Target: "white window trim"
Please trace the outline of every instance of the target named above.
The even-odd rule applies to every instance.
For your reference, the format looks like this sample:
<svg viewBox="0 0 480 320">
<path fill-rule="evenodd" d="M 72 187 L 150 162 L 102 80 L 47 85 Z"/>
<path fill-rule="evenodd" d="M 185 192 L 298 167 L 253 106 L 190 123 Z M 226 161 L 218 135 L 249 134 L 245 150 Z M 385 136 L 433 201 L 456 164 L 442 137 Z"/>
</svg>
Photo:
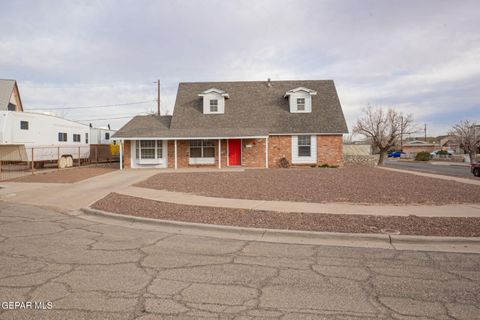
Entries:
<svg viewBox="0 0 480 320">
<path fill-rule="evenodd" d="M 217 99 L 210 99 L 209 102 L 209 112 L 213 114 L 214 113 L 219 113 L 219 100 Z M 212 106 L 216 107 L 216 110 L 212 110 Z M 213 106 L 212 103 L 214 101 L 216 102 Z"/>
<path fill-rule="evenodd" d="M 195 165 L 200 164 L 215 164 L 215 156 L 213 157 L 191 157 L 190 154 L 191 147 L 189 144 L 189 164 Z M 200 147 L 202 156 L 203 156 L 203 154 L 205 146 L 203 145 L 203 141 L 206 140 L 210 140 L 215 141 L 212 139 L 204 139 L 200 141 L 202 141 L 202 145 Z M 215 150 L 215 142 L 213 146 L 209 146 L 207 146 L 211 148 L 212 147 L 214 148 L 214 155 L 217 150 Z"/>
<path fill-rule="evenodd" d="M 292 147 L 292 163 L 295 164 L 316 164 L 317 162 L 317 136 L 313 135 L 310 136 L 310 141 L 311 155 L 306 157 L 304 156 L 299 156 L 298 153 L 298 137 L 302 135 L 294 135 L 296 136 L 292 136 L 292 141 L 291 139 Z"/>
<path fill-rule="evenodd" d="M 203 158 L 190 158 L 189 156 L 189 164 L 197 165 L 198 164 L 215 164 L 215 157 Z"/>
<path fill-rule="evenodd" d="M 296 111 L 299 112 L 305 112 L 306 110 L 306 99 L 302 97 L 303 98 L 296 98 L 297 102 L 296 100 L 296 107 L 297 107 Z M 302 105 L 298 101 L 302 99 L 303 101 L 303 110 L 301 110 L 299 109 L 299 105 Z"/>
<path fill-rule="evenodd" d="M 137 143 L 139 147 L 139 152 L 141 148 L 140 145 L 140 140 L 147 140 L 145 139 L 136 140 L 132 141 L 131 146 L 131 168 L 154 167 L 167 167 L 168 152 L 167 148 L 168 144 L 166 140 L 156 140 L 155 147 L 155 158 L 149 159 L 141 159 L 141 151 L 138 160 L 136 157 Z M 160 159 L 158 156 L 158 144 L 162 142 L 162 156 Z"/>
</svg>

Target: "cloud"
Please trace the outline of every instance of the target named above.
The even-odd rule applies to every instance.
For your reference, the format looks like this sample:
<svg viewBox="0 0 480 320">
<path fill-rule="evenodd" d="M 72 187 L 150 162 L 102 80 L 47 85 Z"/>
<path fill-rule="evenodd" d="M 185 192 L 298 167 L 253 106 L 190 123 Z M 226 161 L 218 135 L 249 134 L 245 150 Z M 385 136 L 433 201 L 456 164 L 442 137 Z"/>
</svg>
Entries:
<svg viewBox="0 0 480 320">
<path fill-rule="evenodd" d="M 156 99 L 156 79 L 162 80 L 162 105 L 165 111 L 173 108 L 178 81 L 264 80 L 269 77 L 274 80 L 297 79 L 334 79 L 350 126 L 367 103 L 395 106 L 405 112 L 412 113 L 419 122 L 427 122 L 436 134 L 444 133 L 452 122 L 465 118 L 480 121 L 480 100 L 477 85 L 480 81 L 480 9 L 478 1 L 348 1 L 214 1 L 18 1 L 2 2 L 0 16 L 5 31 L 0 36 L 0 63 L 1 77 L 18 79 L 25 106 L 33 108 L 63 106 L 87 106 Z M 94 110 L 86 109 L 65 112 L 65 116 L 75 119 L 102 118 L 156 110 L 154 103 Z M 116 127 L 121 126 L 128 118 L 109 121 Z M 98 125 L 105 125 L 107 121 L 98 121 Z"/>
</svg>

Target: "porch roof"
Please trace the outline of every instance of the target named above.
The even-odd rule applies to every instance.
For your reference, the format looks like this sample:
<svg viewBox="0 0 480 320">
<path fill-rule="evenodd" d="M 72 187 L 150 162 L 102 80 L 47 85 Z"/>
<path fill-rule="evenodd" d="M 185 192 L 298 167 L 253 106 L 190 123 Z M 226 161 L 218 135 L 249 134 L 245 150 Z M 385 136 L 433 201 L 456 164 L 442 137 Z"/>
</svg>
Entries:
<svg viewBox="0 0 480 320">
<path fill-rule="evenodd" d="M 148 115 L 146 116 L 136 116 L 119 131 L 113 135 L 114 139 L 181 139 L 236 138 L 253 138 L 268 137 L 269 133 L 267 128 L 188 128 L 184 129 L 176 128 L 168 128 L 172 116 L 163 116 L 159 117 L 154 115 Z"/>
</svg>

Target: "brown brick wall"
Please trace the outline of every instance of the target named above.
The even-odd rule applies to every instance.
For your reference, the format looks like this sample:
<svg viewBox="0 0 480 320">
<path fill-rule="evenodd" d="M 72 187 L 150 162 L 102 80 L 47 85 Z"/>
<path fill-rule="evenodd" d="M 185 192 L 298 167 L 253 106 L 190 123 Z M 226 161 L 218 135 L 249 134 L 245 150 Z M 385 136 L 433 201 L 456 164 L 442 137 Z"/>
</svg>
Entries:
<svg viewBox="0 0 480 320">
<path fill-rule="evenodd" d="M 317 137 L 317 162 L 319 165 L 324 164 L 336 165 L 343 166 L 343 135 L 321 135 Z"/>
<path fill-rule="evenodd" d="M 426 152 L 433 152 L 435 148 L 435 146 L 403 146 L 403 152 L 407 153 L 411 153 Z"/>
<path fill-rule="evenodd" d="M 124 155 L 124 159 L 123 157 L 124 164 L 124 168 L 131 168 L 131 141 L 127 140 L 125 140 L 124 143 L 124 149 L 123 147 Z"/>
<path fill-rule="evenodd" d="M 257 168 L 265 168 L 265 139 L 242 139 L 242 166 L 246 167 Z"/>
<path fill-rule="evenodd" d="M 342 134 L 335 136 L 317 136 L 317 159 L 318 164 L 322 164 L 327 163 L 333 165 L 343 165 L 343 147 Z M 242 139 L 242 166 L 253 168 L 265 168 L 265 139 Z M 280 159 L 284 157 L 291 163 L 291 136 L 270 136 L 268 148 L 269 152 L 269 168 L 278 168 Z M 199 167 L 218 167 L 218 140 L 216 140 L 215 147 L 215 165 L 189 165 L 189 141 L 185 140 L 177 140 L 177 158 L 178 168 Z M 168 141 L 168 168 L 174 168 L 174 141 Z M 221 156 L 222 168 L 227 167 L 227 140 L 221 140 Z M 124 156 L 125 168 L 130 168 L 130 147 L 131 141 L 124 141 Z"/>
<path fill-rule="evenodd" d="M 280 167 L 280 161 L 284 156 L 291 164 L 291 136 L 269 136 L 269 168 L 276 168 Z"/>
<path fill-rule="evenodd" d="M 228 149 L 227 140 L 225 139 L 221 141 L 221 160 L 222 160 L 221 164 L 222 168 L 227 167 L 227 153 L 228 155 L 227 147 Z M 218 150 L 217 153 L 218 155 Z"/>
<path fill-rule="evenodd" d="M 169 140 L 167 144 L 168 148 L 167 153 L 168 153 L 167 166 L 169 168 L 174 168 L 174 148 L 174 142 L 173 140 Z"/>
</svg>

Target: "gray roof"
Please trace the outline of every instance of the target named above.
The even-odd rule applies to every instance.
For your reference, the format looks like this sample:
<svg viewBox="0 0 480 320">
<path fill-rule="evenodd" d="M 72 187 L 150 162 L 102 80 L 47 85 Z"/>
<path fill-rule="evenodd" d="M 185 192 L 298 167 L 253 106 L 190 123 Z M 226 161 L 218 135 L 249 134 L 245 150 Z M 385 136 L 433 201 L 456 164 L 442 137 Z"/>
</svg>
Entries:
<svg viewBox="0 0 480 320">
<path fill-rule="evenodd" d="M 149 115 L 145 116 L 136 116 L 115 133 L 113 136 L 118 138 L 125 137 L 150 137 L 165 136 L 169 131 L 170 123 L 173 116 L 163 116 L 159 117 L 155 115 Z"/>
<path fill-rule="evenodd" d="M 306 133 L 339 134 L 347 133 L 348 130 L 333 80 L 309 80 L 307 81 L 272 81 L 270 88 L 266 81 L 210 82 L 180 83 L 177 94 L 173 116 L 168 120 L 170 127 L 163 117 L 147 116 L 135 117 L 113 136 L 118 138 L 135 137 L 220 137 L 265 136 L 269 134 L 283 134 Z M 312 113 L 290 113 L 288 99 L 284 97 L 285 93 L 298 87 L 304 87 L 316 91 L 318 95 L 312 96 Z M 211 88 L 217 88 L 229 94 L 229 98 L 225 102 L 225 114 L 203 114 L 203 101 L 199 94 Z"/>
<path fill-rule="evenodd" d="M 0 110 L 8 110 L 8 107 L 11 97 L 15 84 L 15 80 L 0 79 Z"/>
</svg>

